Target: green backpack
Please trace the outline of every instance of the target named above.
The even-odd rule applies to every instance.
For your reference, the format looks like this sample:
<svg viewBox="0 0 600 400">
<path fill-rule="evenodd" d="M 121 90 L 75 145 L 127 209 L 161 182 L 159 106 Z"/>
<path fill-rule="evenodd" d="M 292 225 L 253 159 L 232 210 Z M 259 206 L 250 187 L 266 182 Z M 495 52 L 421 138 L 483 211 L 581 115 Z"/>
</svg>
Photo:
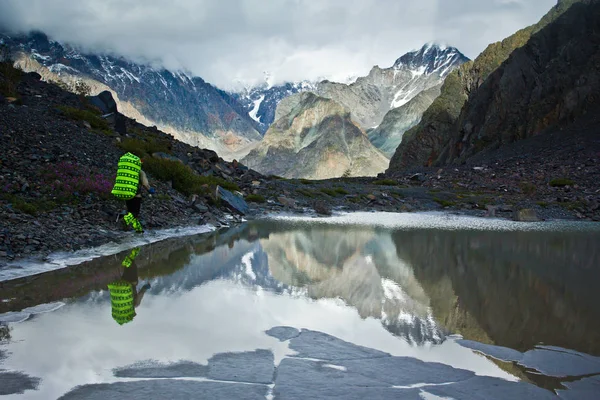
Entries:
<svg viewBox="0 0 600 400">
<path fill-rule="evenodd" d="M 128 152 L 119 159 L 116 177 L 116 181 L 111 193 L 117 198 L 123 200 L 129 200 L 135 197 L 138 190 L 139 180 L 139 176 L 142 164 L 140 158 L 133 154 Z"/>
</svg>

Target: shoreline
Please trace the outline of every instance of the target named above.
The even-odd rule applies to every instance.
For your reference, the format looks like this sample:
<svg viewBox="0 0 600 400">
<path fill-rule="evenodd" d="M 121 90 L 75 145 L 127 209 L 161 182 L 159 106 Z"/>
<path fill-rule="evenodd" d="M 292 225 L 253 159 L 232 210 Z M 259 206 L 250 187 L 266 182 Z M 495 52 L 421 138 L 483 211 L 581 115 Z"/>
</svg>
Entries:
<svg viewBox="0 0 600 400">
<path fill-rule="evenodd" d="M 460 210 L 436 209 L 413 211 L 358 210 L 334 209 L 332 215 L 322 215 L 308 209 L 301 210 L 286 208 L 272 207 L 267 211 L 264 207 L 257 210 L 265 212 L 260 215 L 256 212 L 241 218 L 231 214 L 225 214 L 221 220 L 229 220 L 230 224 L 217 226 L 209 224 L 197 225 L 187 225 L 147 231 L 142 236 L 131 232 L 115 232 L 114 240 L 76 250 L 59 250 L 19 257 L 8 261 L 0 262 L 0 283 L 5 283 L 21 279 L 25 279 L 45 273 L 76 267 L 85 263 L 127 251 L 138 246 L 144 246 L 164 241 L 196 236 L 205 234 L 209 235 L 236 229 L 251 221 L 304 222 L 309 223 L 313 221 L 323 224 L 344 224 L 371 225 L 392 229 L 459 229 L 498 230 L 497 225 L 504 225 L 503 230 L 547 230 L 550 224 L 557 223 L 565 227 L 571 224 L 597 226 L 594 222 L 583 221 L 571 218 L 550 218 L 534 222 L 520 222 L 504 217 L 486 217 L 485 212 L 476 210 Z M 401 216 L 404 223 L 399 226 L 389 219 L 372 221 L 360 220 L 360 216 L 380 213 Z M 454 221 L 455 225 L 445 226 L 439 222 L 422 224 L 424 220 L 431 219 L 442 217 L 447 221 Z M 353 216 L 359 216 L 359 222 L 351 222 Z"/>
</svg>

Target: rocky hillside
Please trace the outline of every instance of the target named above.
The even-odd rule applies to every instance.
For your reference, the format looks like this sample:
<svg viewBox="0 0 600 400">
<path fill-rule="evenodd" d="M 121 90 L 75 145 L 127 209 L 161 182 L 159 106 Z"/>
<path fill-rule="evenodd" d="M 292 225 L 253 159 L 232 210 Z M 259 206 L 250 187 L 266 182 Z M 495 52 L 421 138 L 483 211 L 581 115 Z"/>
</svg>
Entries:
<svg viewBox="0 0 600 400">
<path fill-rule="evenodd" d="M 379 126 L 368 133 L 368 136 L 372 144 L 383 152 L 387 157 L 392 157 L 402 139 L 404 133 L 419 123 L 423 114 L 427 109 L 439 95 L 441 91 L 441 84 L 421 92 L 404 105 L 393 109 L 388 112 Z"/>
<path fill-rule="evenodd" d="M 600 102 L 600 2 L 596 1 L 588 5 L 582 3 L 574 5 L 554 22 L 532 36 L 527 45 L 514 51 L 506 62 L 489 76 L 469 100 L 462 111 L 449 143 L 440 156 L 439 163 L 460 161 L 483 150 L 494 148 L 522 139 L 536 135 L 548 128 L 558 124 L 572 122 Z"/>
<path fill-rule="evenodd" d="M 22 54 L 17 58 L 17 64 L 27 72 L 37 72 L 46 80 L 61 80 L 71 85 L 82 79 L 92 90 L 92 95 L 108 89 L 112 91 L 123 113 L 150 126 L 154 125 L 191 145 L 212 148 L 224 157 L 230 159 L 247 153 L 247 147 L 261 138 L 258 125 L 235 99 L 198 77 L 192 77 L 182 72 L 175 72 L 130 62 L 124 59 L 105 55 L 85 54 L 70 46 L 50 40 L 40 32 L 24 36 L 14 36 L 0 35 L 0 40 L 14 52 Z"/>
<path fill-rule="evenodd" d="M 264 174 L 293 178 L 322 179 L 344 176 L 373 176 L 384 170 L 388 162 L 387 158 L 371 145 L 365 133 L 351 120 L 349 111 L 334 101 L 306 92 L 286 98 L 279 104 L 277 112 L 278 119 L 269 129 L 260 145 L 241 161 L 248 166 Z"/>
<path fill-rule="evenodd" d="M 571 58 L 581 56 L 569 53 L 578 46 L 571 39 L 578 34 L 576 26 L 565 26 L 579 23 L 574 15 L 585 11 L 587 1 L 562 0 L 554 7 L 536 24 L 519 31 L 501 42 L 492 44 L 472 62 L 466 63 L 448 76 L 444 82 L 441 94 L 426 111 L 421 122 L 405 134 L 399 147 L 391 160 L 389 173 L 410 167 L 448 163 L 458 155 L 472 154 L 475 147 L 479 150 L 506 142 L 506 133 L 497 132 L 503 139 L 492 138 L 498 128 L 506 132 L 511 131 L 509 142 L 535 133 L 559 120 L 549 115 L 549 110 L 559 106 L 554 99 L 543 98 L 552 91 L 555 78 L 560 82 L 562 93 L 569 87 L 573 88 L 573 77 L 578 74 L 567 74 L 569 83 L 565 83 L 559 71 L 566 71 Z M 456 144 L 463 140 L 461 131 L 464 127 L 468 143 L 465 149 Z M 586 28 L 580 27 L 579 35 L 586 29 L 592 34 L 594 28 L 591 20 L 586 23 Z M 590 41 L 575 52 L 590 54 Z M 574 4 L 578 4 L 567 17 L 558 19 Z M 536 115 L 535 120 L 529 120 L 528 113 Z M 578 102 L 577 94 L 568 101 Z M 508 75 L 504 73 L 506 65 L 510 65 Z M 553 72 L 543 71 L 548 66 Z M 512 56 L 515 50 L 526 46 Z M 538 83 L 544 83 L 546 88 L 541 87 Z M 558 55 L 563 49 L 566 54 Z M 491 119 L 490 123 L 482 123 Z"/>
<path fill-rule="evenodd" d="M 157 193 L 154 197 L 145 197 L 142 208 L 142 224 L 147 229 L 152 229 L 211 222 L 218 224 L 224 213 L 215 202 L 215 184 L 230 189 L 251 192 L 251 183 L 262 176 L 236 163 L 226 162 L 213 151 L 192 147 L 153 127 L 149 128 L 119 114 L 109 94 L 103 99 L 78 96 L 46 82 L 36 73 L 24 73 L 5 63 L 0 63 L 0 137 L 2 144 L 0 155 L 0 264 L 7 258 L 43 253 L 58 249 L 67 251 L 104 243 L 116 239 L 123 227 L 115 222 L 124 205 L 110 194 L 119 157 L 128 150 L 144 158 L 144 169 Z"/>
</svg>

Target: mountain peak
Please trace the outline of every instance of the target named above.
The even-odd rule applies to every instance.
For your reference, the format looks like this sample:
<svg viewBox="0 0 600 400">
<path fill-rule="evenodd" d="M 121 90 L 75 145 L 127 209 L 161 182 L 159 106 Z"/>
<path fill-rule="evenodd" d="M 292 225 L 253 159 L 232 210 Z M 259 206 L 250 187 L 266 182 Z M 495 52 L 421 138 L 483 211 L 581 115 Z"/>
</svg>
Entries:
<svg viewBox="0 0 600 400">
<path fill-rule="evenodd" d="M 407 53 L 396 60 L 393 66 L 394 69 L 399 69 L 422 70 L 424 74 L 432 74 L 438 72 L 442 77 L 451 71 L 453 66 L 470 60 L 464 55 L 457 48 L 434 42 L 429 42 L 420 49 Z"/>
</svg>

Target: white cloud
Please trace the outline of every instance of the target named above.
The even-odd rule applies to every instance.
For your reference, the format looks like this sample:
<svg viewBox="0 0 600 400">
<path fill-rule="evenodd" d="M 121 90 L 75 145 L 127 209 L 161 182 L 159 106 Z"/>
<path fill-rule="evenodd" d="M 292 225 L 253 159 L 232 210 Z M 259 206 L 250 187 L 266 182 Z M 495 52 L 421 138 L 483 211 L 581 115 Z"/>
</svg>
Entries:
<svg viewBox="0 0 600 400">
<path fill-rule="evenodd" d="M 472 59 L 491 42 L 500 40 L 527 25 L 535 23 L 557 0 L 419 0 L 415 1 L 395 0 L 129 0 L 3 0 L 0 4 L 0 27 L 15 31 L 41 30 L 57 40 L 75 44 L 91 51 L 112 52 L 132 59 L 158 62 L 169 68 L 184 68 L 223 88 L 229 88 L 236 81 L 256 82 L 262 80 L 264 71 L 270 71 L 276 81 L 327 78 L 334 80 L 368 73 L 372 65 L 389 66 L 401 55 L 430 41 L 441 41 L 455 46 Z"/>
</svg>

